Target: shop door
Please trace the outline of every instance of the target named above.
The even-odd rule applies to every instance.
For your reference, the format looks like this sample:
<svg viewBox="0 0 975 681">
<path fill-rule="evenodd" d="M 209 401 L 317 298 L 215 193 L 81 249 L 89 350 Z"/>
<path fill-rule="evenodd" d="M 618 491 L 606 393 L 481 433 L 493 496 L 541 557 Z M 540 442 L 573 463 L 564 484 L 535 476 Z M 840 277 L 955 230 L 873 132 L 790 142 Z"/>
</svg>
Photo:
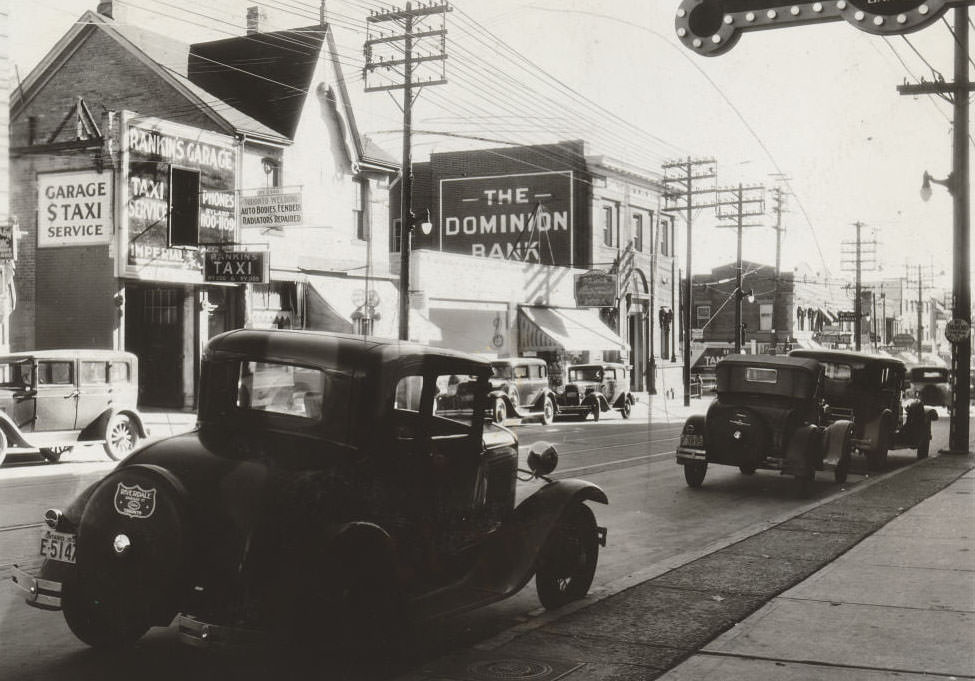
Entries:
<svg viewBox="0 0 975 681">
<path fill-rule="evenodd" d="M 139 404 L 145 406 L 179 408 L 183 406 L 182 383 L 183 339 L 183 289 L 175 287 L 141 287 L 129 286 L 126 292 L 126 347 L 139 357 Z"/>
</svg>

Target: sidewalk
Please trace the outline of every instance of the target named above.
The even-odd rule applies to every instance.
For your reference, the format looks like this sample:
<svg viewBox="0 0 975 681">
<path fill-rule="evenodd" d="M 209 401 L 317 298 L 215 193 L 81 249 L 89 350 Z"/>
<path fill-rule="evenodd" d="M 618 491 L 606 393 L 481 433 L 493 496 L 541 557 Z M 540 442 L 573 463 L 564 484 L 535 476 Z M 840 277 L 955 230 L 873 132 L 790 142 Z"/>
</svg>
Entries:
<svg viewBox="0 0 975 681">
<path fill-rule="evenodd" d="M 638 399 L 634 409 L 634 417 L 640 417 L 649 413 L 652 423 L 683 423 L 691 414 L 704 414 L 714 398 L 714 394 L 706 394 L 702 397 L 691 397 L 689 406 L 684 407 L 682 391 L 676 391 L 674 398 L 664 394 L 650 395 L 645 392 L 632 394 Z"/>
<path fill-rule="evenodd" d="M 467 650 L 426 664 L 399 681 L 487 681 L 494 679 L 645 681 L 660 678 L 668 681 L 813 680 L 918 680 L 936 675 L 946 679 L 975 679 L 975 478 L 973 456 L 943 455 L 874 478 L 783 523 L 620 592 L 570 605 L 563 614 L 548 614 Z"/>
<path fill-rule="evenodd" d="M 195 411 L 179 411 L 150 407 L 146 407 L 139 410 L 145 425 L 149 430 L 151 439 L 157 439 L 189 431 L 195 426 L 197 417 Z"/>
</svg>

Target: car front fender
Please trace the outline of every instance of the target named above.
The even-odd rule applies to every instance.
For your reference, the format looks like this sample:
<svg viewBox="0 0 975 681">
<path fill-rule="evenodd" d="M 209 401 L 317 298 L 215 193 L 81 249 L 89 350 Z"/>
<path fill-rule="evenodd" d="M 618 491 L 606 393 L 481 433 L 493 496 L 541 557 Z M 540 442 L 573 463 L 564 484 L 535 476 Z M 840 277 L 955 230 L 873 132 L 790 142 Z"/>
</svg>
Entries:
<svg viewBox="0 0 975 681">
<path fill-rule="evenodd" d="M 846 420 L 838 420 L 828 426 L 826 430 L 826 440 L 825 447 L 824 464 L 832 466 L 836 466 L 844 455 L 844 451 L 852 448 L 853 428 L 853 422 Z"/>
<path fill-rule="evenodd" d="M 5 412 L 0 411 L 0 426 L 3 430 L 9 445 L 15 445 L 19 447 L 33 447 L 24 437 L 20 429 L 10 418 Z"/>
<path fill-rule="evenodd" d="M 594 484 L 579 479 L 566 479 L 549 483 L 541 488 L 516 507 L 511 517 L 485 542 L 480 553 L 480 558 L 467 583 L 500 594 L 511 594 L 522 588 L 534 574 L 537 557 L 546 540 L 557 524 L 565 510 L 575 503 L 590 501 L 607 504 L 608 498 L 604 491 Z"/>
<path fill-rule="evenodd" d="M 140 438 L 148 438 L 148 432 L 140 415 L 135 410 L 129 409 L 114 409 L 110 408 L 105 410 L 82 430 L 79 435 L 79 441 L 97 441 L 105 439 L 105 431 L 109 421 L 115 414 L 122 414 L 128 416 L 132 422 Z"/>
</svg>

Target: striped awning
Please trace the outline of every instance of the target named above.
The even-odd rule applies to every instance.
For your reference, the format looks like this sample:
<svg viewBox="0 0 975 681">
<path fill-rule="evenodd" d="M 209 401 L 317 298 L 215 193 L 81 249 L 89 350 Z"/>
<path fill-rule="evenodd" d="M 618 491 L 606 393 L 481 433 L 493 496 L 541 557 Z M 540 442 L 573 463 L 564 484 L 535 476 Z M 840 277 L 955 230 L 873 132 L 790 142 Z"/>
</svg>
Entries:
<svg viewBox="0 0 975 681">
<path fill-rule="evenodd" d="M 593 309 L 563 308 L 540 306 L 521 306 L 519 310 L 518 326 L 519 330 L 519 348 L 520 352 L 529 351 L 568 350 L 573 351 L 629 351 L 629 345 L 600 319 L 597 311 Z"/>
</svg>

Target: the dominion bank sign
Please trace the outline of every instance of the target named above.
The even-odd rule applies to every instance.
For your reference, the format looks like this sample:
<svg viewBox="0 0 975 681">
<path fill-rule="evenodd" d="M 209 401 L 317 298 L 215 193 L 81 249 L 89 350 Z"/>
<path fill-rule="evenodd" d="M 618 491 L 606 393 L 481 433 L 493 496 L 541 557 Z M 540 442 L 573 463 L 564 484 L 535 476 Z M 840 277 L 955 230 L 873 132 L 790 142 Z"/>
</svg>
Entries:
<svg viewBox="0 0 975 681">
<path fill-rule="evenodd" d="M 440 206 L 439 247 L 441 251 L 533 263 L 567 265 L 571 262 L 573 231 L 573 171 L 552 171 L 533 173 L 444 179 L 440 181 Z"/>
</svg>

